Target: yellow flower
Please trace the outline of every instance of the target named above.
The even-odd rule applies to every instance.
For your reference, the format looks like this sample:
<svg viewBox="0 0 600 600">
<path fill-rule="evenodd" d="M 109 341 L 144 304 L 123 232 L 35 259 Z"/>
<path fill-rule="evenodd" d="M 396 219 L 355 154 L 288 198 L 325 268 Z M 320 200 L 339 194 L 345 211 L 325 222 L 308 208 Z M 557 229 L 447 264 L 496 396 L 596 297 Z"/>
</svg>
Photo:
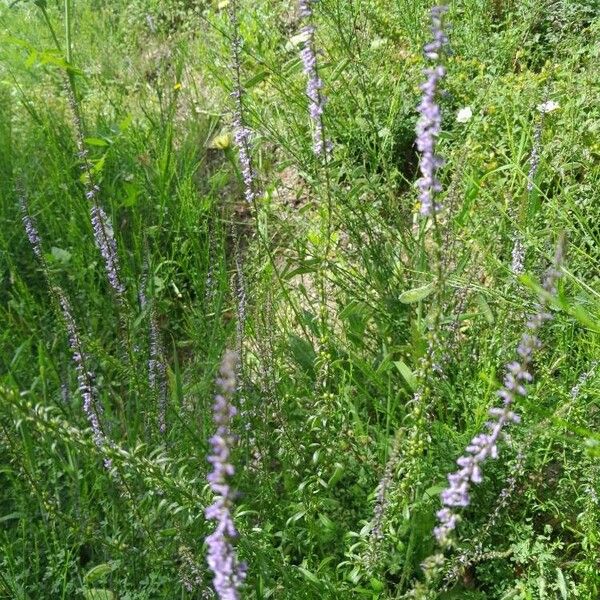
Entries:
<svg viewBox="0 0 600 600">
<path fill-rule="evenodd" d="M 232 140 L 232 136 L 230 132 L 225 132 L 214 137 L 211 141 L 208 146 L 210 148 L 224 150 L 228 148 L 231 144 Z"/>
</svg>

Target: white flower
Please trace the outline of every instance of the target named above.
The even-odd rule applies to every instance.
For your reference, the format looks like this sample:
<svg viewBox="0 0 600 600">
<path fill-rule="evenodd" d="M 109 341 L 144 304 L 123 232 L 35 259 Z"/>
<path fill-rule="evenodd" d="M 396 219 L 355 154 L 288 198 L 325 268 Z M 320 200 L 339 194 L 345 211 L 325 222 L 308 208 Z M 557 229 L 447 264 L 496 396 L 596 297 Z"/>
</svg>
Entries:
<svg viewBox="0 0 600 600">
<path fill-rule="evenodd" d="M 461 108 L 457 113 L 456 120 L 460 123 L 465 123 L 469 121 L 472 117 L 473 115 L 472 110 L 468 105 L 467 107 Z"/>
<path fill-rule="evenodd" d="M 539 112 L 545 114 L 543 113 L 548 113 L 552 112 L 560 107 L 559 103 L 555 101 L 551 100 L 545 102 L 540 104 L 536 107 Z"/>
</svg>

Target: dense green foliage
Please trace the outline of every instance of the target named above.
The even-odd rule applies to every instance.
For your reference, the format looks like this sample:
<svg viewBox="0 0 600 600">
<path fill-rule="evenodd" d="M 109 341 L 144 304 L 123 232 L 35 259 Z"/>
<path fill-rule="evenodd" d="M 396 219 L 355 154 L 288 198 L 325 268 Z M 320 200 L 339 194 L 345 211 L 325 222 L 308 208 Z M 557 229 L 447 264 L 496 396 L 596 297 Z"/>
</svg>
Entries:
<svg viewBox="0 0 600 600">
<path fill-rule="evenodd" d="M 0 598 L 127 600 L 213 597 L 204 540 L 213 527 L 203 514 L 212 497 L 206 481 L 215 377 L 225 348 L 242 350 L 235 464 L 237 554 L 249 566 L 243 599 L 441 598 L 599 598 L 600 594 L 600 384 L 594 361 L 600 360 L 600 7 L 596 0 L 457 0 L 449 3 L 450 45 L 442 100 L 443 210 L 435 224 L 415 213 L 419 159 L 414 142 L 430 4 L 422 0 L 321 0 L 315 7 L 316 40 L 326 96 L 324 123 L 335 150 L 325 163 L 314 157 L 301 60 L 300 23 L 293 0 L 239 2 L 244 99 L 261 193 L 254 206 L 247 205 L 232 131 L 230 3 L 205 0 L 1 1 L 0 11 Z M 420 564 L 438 550 L 432 533 L 447 473 L 482 426 L 539 292 L 539 283 L 563 232 L 568 242 L 564 272 L 536 360 L 530 394 L 515 407 L 523 419 L 501 443 L 500 457 L 488 463 L 441 567 L 426 581 Z M 75 90 L 102 205 L 113 221 L 127 301 L 116 302 L 93 238 L 67 95 L 69 77 Z M 85 418 L 65 326 L 48 285 L 59 285 L 71 300 L 104 410 L 113 468 L 106 470 Z M 149 327 L 153 319 L 159 328 L 168 380 L 167 431 L 159 433 L 157 395 L 148 383 Z M 21 195 L 38 223 L 48 272 L 37 261 L 21 223 Z M 376 490 L 387 463 L 392 466 L 380 541 L 371 536 Z M 530 192 L 526 182 L 536 128 L 541 128 L 540 163 Z M 517 239 L 525 248 L 525 275 L 511 271 L 511 252 Z M 440 368 L 421 374 L 420 365 L 433 339 Z M 550 99 L 559 106 L 543 116 L 536 107 Z M 473 110 L 466 123 L 455 117 L 466 106 Z M 424 385 L 427 393 L 423 403 L 412 397 Z M 578 394 L 570 392 L 587 372 Z"/>
</svg>

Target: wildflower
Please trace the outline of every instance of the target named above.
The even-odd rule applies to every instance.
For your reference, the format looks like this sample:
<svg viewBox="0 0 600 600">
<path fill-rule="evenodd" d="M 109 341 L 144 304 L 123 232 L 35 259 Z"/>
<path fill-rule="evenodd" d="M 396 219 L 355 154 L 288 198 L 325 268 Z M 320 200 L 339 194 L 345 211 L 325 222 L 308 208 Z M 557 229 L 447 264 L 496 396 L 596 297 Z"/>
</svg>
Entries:
<svg viewBox="0 0 600 600">
<path fill-rule="evenodd" d="M 98 202 L 100 187 L 94 182 L 93 171 L 88 158 L 88 151 L 85 145 L 83 124 L 74 91 L 69 82 L 67 81 L 65 88 L 72 115 L 78 156 L 82 162 L 81 166 L 84 176 L 85 197 L 92 204 L 90 213 L 95 243 L 100 252 L 105 264 L 105 268 L 109 283 L 119 298 L 122 298 L 125 292 L 125 288 L 121 281 L 116 241 L 113 230 L 107 215 Z"/>
<path fill-rule="evenodd" d="M 164 434 L 166 430 L 166 418 L 167 388 L 166 367 L 163 358 L 164 352 L 157 323 L 155 311 L 151 309 L 149 327 L 150 347 L 149 351 L 150 357 L 148 361 L 148 379 L 150 387 L 156 396 L 158 401 L 158 424 L 160 433 Z"/>
<path fill-rule="evenodd" d="M 536 125 L 534 129 L 532 148 L 529 160 L 529 166 L 530 164 L 527 180 L 527 192 L 532 193 L 534 186 L 534 178 L 538 170 L 540 159 L 540 154 L 542 130 L 542 121 L 540 120 Z"/>
<path fill-rule="evenodd" d="M 511 423 L 519 423 L 520 417 L 511 409 L 518 396 L 524 397 L 528 394 L 524 384 L 532 381 L 533 378 L 529 370 L 534 353 L 542 344 L 536 334 L 543 323 L 552 317 L 540 303 L 537 311 L 529 319 L 517 349 L 518 359 L 507 365 L 503 386 L 498 392 L 498 396 L 503 400 L 503 406 L 490 409 L 489 413 L 490 419 L 486 424 L 487 432 L 476 435 L 467 447 L 465 455 L 456 460 L 460 470 L 448 475 L 449 486 L 441 493 L 443 507 L 437 514 L 439 524 L 434 530 L 434 535 L 441 544 L 447 544 L 451 533 L 458 523 L 459 515 L 452 509 L 469 506 L 470 502 L 469 490 L 472 483 L 479 484 L 483 478 L 481 466 L 489 458 L 498 458 L 498 443 L 505 427 Z M 556 284 L 560 273 L 558 269 L 562 261 L 562 245 L 559 245 L 554 267 L 547 272 L 544 288 L 547 293 L 554 294 L 556 290 Z"/>
<path fill-rule="evenodd" d="M 319 76 L 317 58 L 315 47 L 315 38 L 316 28 L 311 22 L 313 14 L 312 6 L 316 0 L 299 0 L 299 15 L 306 23 L 301 31 L 303 43 L 300 53 L 304 72 L 307 78 L 306 89 L 306 94 L 309 100 L 309 115 L 313 125 L 313 150 L 316 156 L 321 156 L 332 149 L 331 141 L 325 141 L 323 119 L 324 109 L 327 99 L 322 93 L 323 83 Z"/>
<path fill-rule="evenodd" d="M 166 430 L 166 424 L 165 417 L 167 397 L 167 390 L 166 367 L 163 359 L 164 351 L 160 336 L 160 332 L 156 317 L 156 313 L 152 305 L 149 312 L 149 348 L 148 371 L 148 380 L 149 386 L 158 402 L 158 420 L 159 430 L 162 435 Z M 145 257 L 143 265 L 143 273 L 138 294 L 139 302 L 141 310 L 144 311 L 148 305 L 148 301 L 145 290 L 148 276 L 148 267 L 147 260 Z"/>
<path fill-rule="evenodd" d="M 247 301 L 246 282 L 244 272 L 244 264 L 239 242 L 240 242 L 238 233 L 234 229 L 233 236 L 235 240 L 234 247 L 235 271 L 233 287 L 236 289 L 236 338 L 237 366 L 236 378 L 237 382 L 236 392 L 238 393 L 240 409 L 240 416 L 246 431 L 251 429 L 250 419 L 251 415 L 246 406 L 246 400 L 244 396 L 244 343 L 247 312 Z"/>
<path fill-rule="evenodd" d="M 156 25 L 153 16 L 150 14 L 146 14 L 146 23 L 148 28 L 152 34 L 155 34 L 157 31 Z"/>
<path fill-rule="evenodd" d="M 22 221 L 29 241 L 33 251 L 38 260 L 42 260 L 41 238 L 38 233 L 36 225 L 34 220 L 28 212 L 26 202 L 24 197 L 22 197 L 20 202 L 22 213 L 23 211 Z"/>
<path fill-rule="evenodd" d="M 95 241 L 98 248 L 105 263 L 105 267 L 109 283 L 119 297 L 125 293 L 125 288 L 121 282 L 119 274 L 119 267 L 116 243 L 113 230 L 108 216 L 100 205 L 94 202 L 90 210 L 91 220 Z M 96 196 L 94 192 L 92 199 Z M 92 193 L 91 189 L 88 194 Z"/>
<path fill-rule="evenodd" d="M 91 426 L 94 441 L 101 451 L 105 446 L 105 437 L 100 424 L 101 406 L 96 402 L 94 385 L 95 377 L 93 372 L 87 368 L 89 361 L 83 348 L 71 307 L 67 297 L 61 288 L 57 286 L 51 286 L 51 290 L 60 308 L 67 331 L 72 357 L 76 370 L 79 389 L 83 399 L 83 409 Z M 42 253 L 41 240 L 35 221 L 28 212 L 27 203 L 23 195 L 20 202 L 23 213 L 22 219 L 26 232 L 34 253 L 42 264 L 47 283 L 50 285 L 50 276 Z M 111 467 L 111 460 L 106 458 L 104 462 L 107 468 Z M 61 389 L 64 398 L 66 385 L 62 384 Z M 65 393 L 68 399 L 68 388 Z"/>
<path fill-rule="evenodd" d="M 178 550 L 178 552 L 181 562 L 179 573 L 181 582 L 186 590 L 191 593 L 198 589 L 202 586 L 203 580 L 202 571 L 195 559 L 190 548 L 185 545 L 181 545 Z M 202 594 L 203 599 L 212 597 L 212 593 L 208 590 L 204 590 Z"/>
<path fill-rule="evenodd" d="M 231 512 L 234 497 L 234 493 L 227 481 L 234 473 L 234 466 L 229 462 L 232 445 L 236 442 L 230 427 L 231 420 L 238 413 L 231 402 L 236 387 L 237 353 L 226 350 L 220 369 L 220 377 L 216 380 L 219 391 L 216 395 L 213 406 L 213 419 L 218 429 L 210 439 L 212 453 L 207 459 L 213 466 L 213 470 L 208 476 L 209 485 L 217 498 L 205 511 L 206 518 L 216 522 L 215 531 L 206 538 L 208 549 L 207 562 L 214 575 L 213 585 L 220 600 L 235 600 L 239 598 L 238 590 L 245 577 L 245 565 L 238 563 L 231 542 L 237 535 Z"/>
<path fill-rule="evenodd" d="M 94 385 L 95 375 L 88 367 L 89 359 L 84 351 L 69 301 L 64 293 L 59 287 L 55 286 L 53 291 L 58 300 L 67 330 L 70 348 L 77 375 L 78 388 L 83 400 L 83 410 L 91 426 L 93 439 L 99 450 L 103 451 L 107 443 L 100 424 L 100 417 L 102 413 L 102 409 L 96 398 L 96 394 Z M 107 469 L 111 469 L 112 461 L 108 458 L 104 458 L 104 464 Z"/>
<path fill-rule="evenodd" d="M 420 168 L 422 176 L 417 183 L 419 189 L 420 211 L 422 215 L 426 216 L 438 211 L 440 207 L 434 201 L 434 194 L 442 190 L 441 185 L 436 176 L 436 172 L 444 163 L 443 159 L 435 154 L 435 147 L 436 139 L 441 131 L 441 112 L 436 100 L 438 84 L 440 80 L 445 74 L 445 68 L 439 64 L 430 68 L 425 69 L 426 81 L 420 86 L 423 93 L 422 99 L 418 107 L 420 115 L 416 128 L 416 144 L 421 155 Z M 444 6 L 433 7 L 431 13 L 433 41 L 427 44 L 424 50 L 426 58 L 430 60 L 438 60 L 443 47 L 447 44 L 448 40 L 442 28 L 442 17 L 448 8 Z"/>
<path fill-rule="evenodd" d="M 463 549 L 460 554 L 455 560 L 455 564 L 445 573 L 443 586 L 439 592 L 447 592 L 466 567 L 479 562 L 484 555 L 482 538 L 492 530 L 497 522 L 503 510 L 507 507 L 509 502 L 517 491 L 517 484 L 519 480 L 525 473 L 526 452 L 530 447 L 535 436 L 529 435 L 521 445 L 517 454 L 515 462 L 511 467 L 510 474 L 503 488 L 497 498 L 495 507 L 484 526 L 478 532 L 478 542 L 473 550 Z M 580 375 L 578 382 L 571 390 L 571 402 L 563 404 L 557 412 L 556 416 L 569 410 L 581 391 L 581 387 L 585 385 L 590 377 L 592 377 L 598 365 L 598 361 L 593 361 L 588 370 Z M 548 425 L 551 418 L 547 418 L 537 424 L 534 431 L 543 431 Z"/>
<path fill-rule="evenodd" d="M 383 522 L 389 500 L 387 492 L 392 482 L 393 475 L 398 463 L 400 452 L 400 438 L 397 434 L 382 477 L 376 489 L 376 494 L 373 524 L 371 530 L 371 542 L 370 546 L 371 550 L 371 560 L 375 558 L 375 554 L 376 544 L 383 540 Z"/>
<path fill-rule="evenodd" d="M 524 271 L 525 251 L 525 247 L 520 237 L 517 235 L 515 238 L 512 253 L 512 257 L 511 268 L 512 272 L 516 275 L 521 275 Z"/>
<path fill-rule="evenodd" d="M 600 363 L 598 360 L 594 360 L 591 364 L 587 372 L 582 373 L 578 381 L 572 388 L 570 392 L 571 398 L 576 399 L 579 395 L 582 388 L 587 382 L 594 374 L 597 368 Z"/>
<path fill-rule="evenodd" d="M 472 109 L 468 106 L 463 108 L 462 108 L 457 112 L 456 121 L 460 123 L 465 123 L 469 121 L 472 117 L 473 116 Z"/>
<path fill-rule="evenodd" d="M 557 101 L 549 100 L 539 104 L 536 108 L 540 113 L 545 114 L 552 112 L 560 108 L 560 104 Z"/>
<path fill-rule="evenodd" d="M 241 75 L 241 56 L 242 42 L 239 32 L 237 16 L 237 1 L 233 0 L 231 4 L 230 17 L 233 30 L 232 53 L 232 68 L 234 75 L 234 89 L 231 95 L 234 100 L 233 127 L 234 131 L 234 141 L 238 150 L 245 192 L 245 198 L 248 203 L 252 203 L 257 198 L 254 168 L 252 162 L 250 150 L 252 132 L 244 123 L 244 90 Z"/>
</svg>

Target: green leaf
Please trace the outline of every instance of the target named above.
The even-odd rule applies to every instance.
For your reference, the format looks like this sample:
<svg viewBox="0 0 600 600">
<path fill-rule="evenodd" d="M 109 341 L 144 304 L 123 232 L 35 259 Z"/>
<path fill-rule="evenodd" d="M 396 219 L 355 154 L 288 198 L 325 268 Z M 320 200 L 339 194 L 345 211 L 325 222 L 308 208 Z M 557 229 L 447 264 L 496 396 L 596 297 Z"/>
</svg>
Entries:
<svg viewBox="0 0 600 600">
<path fill-rule="evenodd" d="M 299 510 L 286 521 L 286 526 L 296 522 L 301 519 L 306 515 L 306 510 Z"/>
<path fill-rule="evenodd" d="M 266 70 L 260 72 L 246 81 L 244 85 L 244 89 L 249 89 L 257 85 L 263 81 L 269 76 L 269 72 Z"/>
<path fill-rule="evenodd" d="M 84 583 L 88 584 L 98 580 L 112 572 L 114 568 L 114 565 L 110 563 L 102 563 L 91 568 L 84 576 Z"/>
<path fill-rule="evenodd" d="M 410 369 L 403 361 L 399 360 L 394 362 L 394 364 L 401 374 L 409 386 L 412 391 L 416 391 L 417 382 L 416 378 Z"/>
<path fill-rule="evenodd" d="M 344 466 L 339 463 L 335 463 L 335 468 L 334 472 L 327 483 L 327 488 L 329 489 L 336 485 L 342 477 L 345 471 Z"/>
<path fill-rule="evenodd" d="M 127 183 L 124 185 L 124 189 L 127 195 L 122 201 L 122 205 L 125 207 L 132 207 L 136 205 L 141 192 L 138 186 L 134 183 Z"/>
<path fill-rule="evenodd" d="M 108 141 L 104 139 L 95 137 L 87 137 L 89 138 L 85 138 L 85 143 L 88 145 L 101 147 L 105 147 L 109 145 Z"/>
<path fill-rule="evenodd" d="M 313 373 L 314 369 L 314 363 L 316 356 L 315 350 L 310 342 L 294 334 L 289 334 L 288 341 L 288 346 L 291 354 L 298 365 L 307 373 Z"/>
<path fill-rule="evenodd" d="M 324 514 L 323 513 L 319 513 L 318 517 L 319 521 L 323 527 L 323 528 L 327 530 L 331 530 L 335 529 L 335 523 L 328 517 Z"/>
<path fill-rule="evenodd" d="M 305 568 L 299 566 L 298 569 L 304 576 L 307 579 L 313 583 L 319 585 L 321 585 L 321 583 L 317 576 L 316 576 Z"/>
<path fill-rule="evenodd" d="M 11 520 L 15 519 L 19 519 L 23 517 L 25 515 L 22 513 L 18 512 L 14 512 L 0 517 L 0 523 Z"/>
<path fill-rule="evenodd" d="M 102 172 L 106 159 L 106 154 L 103 155 L 103 156 L 96 161 L 95 162 L 92 167 L 92 173 L 96 175 L 100 174 Z"/>
<path fill-rule="evenodd" d="M 84 589 L 83 592 L 85 600 L 115 600 L 115 595 L 110 590 L 102 589 L 93 588 L 89 589 Z"/>
<path fill-rule="evenodd" d="M 71 253 L 63 249 L 56 247 L 51 247 L 51 256 L 57 261 L 61 263 L 66 264 L 71 260 Z"/>
<path fill-rule="evenodd" d="M 557 581 L 560 592 L 563 600 L 568 600 L 568 592 L 565 579 L 563 574 L 560 568 L 557 568 Z"/>
<path fill-rule="evenodd" d="M 494 315 L 489 305 L 482 294 L 477 294 L 476 301 L 484 316 L 486 320 L 489 324 L 493 324 L 495 320 Z"/>
<path fill-rule="evenodd" d="M 426 285 L 406 291 L 400 294 L 399 298 L 400 302 L 407 304 L 418 302 L 426 298 L 433 292 L 434 288 L 434 281 Z"/>
<path fill-rule="evenodd" d="M 374 577 L 373 576 L 370 580 L 371 587 L 372 587 L 374 591 L 379 592 L 384 590 L 384 584 L 379 580 Z"/>
</svg>

